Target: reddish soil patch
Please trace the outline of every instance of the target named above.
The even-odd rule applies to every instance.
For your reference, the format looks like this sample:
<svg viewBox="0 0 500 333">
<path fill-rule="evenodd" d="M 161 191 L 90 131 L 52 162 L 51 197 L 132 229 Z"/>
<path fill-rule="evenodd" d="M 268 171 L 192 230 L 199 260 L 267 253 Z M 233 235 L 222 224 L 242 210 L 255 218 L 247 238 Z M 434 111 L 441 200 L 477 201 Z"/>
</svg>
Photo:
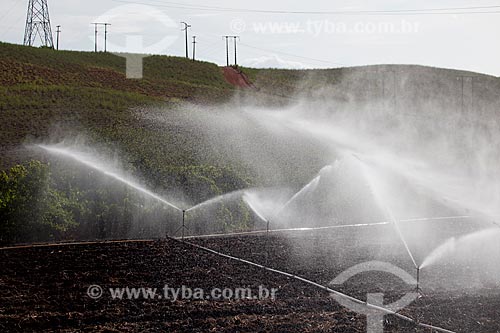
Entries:
<svg viewBox="0 0 500 333">
<path fill-rule="evenodd" d="M 233 67 L 224 67 L 223 70 L 224 77 L 228 83 L 229 83 L 234 86 L 242 88 L 254 88 L 253 84 L 250 81 L 246 75 L 240 70 Z"/>
</svg>

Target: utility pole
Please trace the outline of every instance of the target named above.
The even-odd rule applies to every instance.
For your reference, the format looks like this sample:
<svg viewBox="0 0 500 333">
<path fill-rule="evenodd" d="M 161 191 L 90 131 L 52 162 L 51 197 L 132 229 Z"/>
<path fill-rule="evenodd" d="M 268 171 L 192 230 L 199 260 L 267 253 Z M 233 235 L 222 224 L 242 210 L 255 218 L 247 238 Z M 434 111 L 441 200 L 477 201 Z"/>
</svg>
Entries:
<svg viewBox="0 0 500 333">
<path fill-rule="evenodd" d="M 225 38 L 226 42 L 226 59 L 228 68 L 230 66 L 229 57 L 229 38 L 233 38 L 234 42 L 234 55 L 235 63 L 234 63 L 237 67 L 237 39 L 241 38 L 238 36 L 231 35 L 227 35 L 222 37 Z"/>
<path fill-rule="evenodd" d="M 196 44 L 197 44 L 196 40 L 196 36 L 193 36 L 193 61 L 197 60 L 196 59 Z"/>
<path fill-rule="evenodd" d="M 229 40 L 230 36 L 226 36 L 228 35 L 222 37 L 225 38 L 226 46 L 226 58 L 227 66 L 228 68 L 230 64 L 229 63 Z"/>
<path fill-rule="evenodd" d="M 104 52 L 107 52 L 107 36 L 108 32 L 107 27 L 111 25 L 110 23 L 103 23 L 103 24 L 105 28 L 105 41 Z"/>
<path fill-rule="evenodd" d="M 98 36 L 98 23 L 91 23 L 94 25 L 95 29 L 94 37 L 95 41 L 95 51 L 97 54 L 98 48 L 98 40 L 97 42 Z"/>
<path fill-rule="evenodd" d="M 38 35 L 43 46 L 51 48 L 54 48 L 53 39 L 50 20 L 47 0 L 29 0 L 28 5 L 27 15 L 24 38 L 24 45 L 29 46 L 33 46 L 37 36 Z"/>
<path fill-rule="evenodd" d="M 185 38 L 186 54 L 186 58 L 189 59 L 188 42 L 188 29 L 192 26 L 185 22 L 182 22 L 180 23 L 184 25 L 184 29 L 183 27 L 182 31 L 185 31 Z"/>
<path fill-rule="evenodd" d="M 56 34 L 57 32 L 56 46 L 56 50 L 59 50 L 59 45 L 60 35 L 61 29 L 60 31 L 61 25 L 57 25 L 56 28 L 57 26 Z"/>
<path fill-rule="evenodd" d="M 235 66 L 238 66 L 237 59 L 237 39 L 239 39 L 239 36 L 233 36 L 234 40 L 234 50 L 235 62 Z"/>
<path fill-rule="evenodd" d="M 108 35 L 107 27 L 111 25 L 110 23 L 92 23 L 95 27 L 95 52 L 98 52 L 98 27 L 99 25 L 103 25 L 105 28 L 105 39 L 104 48 L 104 52 L 107 52 L 107 33 Z"/>
</svg>

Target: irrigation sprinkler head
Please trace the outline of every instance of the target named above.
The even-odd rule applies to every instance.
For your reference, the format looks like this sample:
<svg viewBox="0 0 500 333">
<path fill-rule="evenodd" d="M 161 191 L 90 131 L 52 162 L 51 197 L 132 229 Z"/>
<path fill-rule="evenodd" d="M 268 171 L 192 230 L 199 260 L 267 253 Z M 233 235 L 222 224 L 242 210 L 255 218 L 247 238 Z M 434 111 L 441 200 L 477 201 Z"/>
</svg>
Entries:
<svg viewBox="0 0 500 333">
<path fill-rule="evenodd" d="M 182 230 L 182 234 L 181 237 L 183 241 L 185 237 L 185 231 L 186 227 L 185 224 L 186 210 L 183 209 L 182 212 L 182 227 L 181 225 Z"/>
<path fill-rule="evenodd" d="M 420 287 L 420 267 L 417 267 L 416 269 L 417 271 L 416 282 L 417 280 L 416 285 L 416 292 L 420 295 L 421 295 L 422 289 Z"/>
</svg>

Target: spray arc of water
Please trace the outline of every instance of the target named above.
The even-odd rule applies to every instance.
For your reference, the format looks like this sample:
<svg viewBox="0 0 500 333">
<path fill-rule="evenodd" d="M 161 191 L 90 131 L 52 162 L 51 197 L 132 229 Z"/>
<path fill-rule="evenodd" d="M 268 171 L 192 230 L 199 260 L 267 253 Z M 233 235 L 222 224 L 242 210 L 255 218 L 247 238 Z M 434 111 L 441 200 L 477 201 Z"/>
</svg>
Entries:
<svg viewBox="0 0 500 333">
<path fill-rule="evenodd" d="M 84 165 L 116 180 L 170 207 L 178 211 L 182 212 L 182 209 L 173 204 L 134 181 L 129 179 L 115 171 L 111 170 L 97 161 L 94 160 L 85 154 L 70 149 L 39 144 L 38 147 L 52 154 L 62 156 L 76 161 Z"/>
<path fill-rule="evenodd" d="M 328 170 L 333 166 L 329 165 L 320 170 L 317 176 L 296 193 L 275 213 L 271 216 L 266 216 L 262 209 L 260 209 L 258 204 L 253 201 L 248 192 L 245 192 L 243 199 L 250 209 L 263 221 L 267 223 L 269 228 L 270 220 L 277 217 L 288 207 L 299 198 L 308 193 L 316 189 L 320 181 L 322 172 Z"/>
<path fill-rule="evenodd" d="M 316 189 L 320 181 L 321 177 L 321 175 L 319 175 L 316 177 L 311 181 L 307 184 L 300 190 L 288 200 L 276 214 L 275 216 L 278 216 L 288 208 L 291 204 L 304 195 L 313 191 Z"/>
<path fill-rule="evenodd" d="M 243 200 L 249 207 L 262 221 L 267 223 L 268 221 L 268 219 L 266 219 L 260 209 L 257 208 L 256 205 L 248 195 L 248 193 L 245 193 L 243 196 Z"/>
<path fill-rule="evenodd" d="M 478 259 L 483 260 L 497 261 L 500 253 L 500 230 L 495 227 L 467 234 L 460 237 L 454 237 L 449 239 L 432 251 L 424 260 L 420 268 L 425 268 L 434 265 L 447 256 L 457 256 L 462 259 L 470 255 L 479 256 L 473 260 L 475 261 Z"/>
<path fill-rule="evenodd" d="M 243 190 L 238 190 L 232 192 L 217 196 L 202 202 L 190 208 L 185 210 L 186 213 L 206 207 L 231 198 L 241 195 L 245 191 Z"/>
<path fill-rule="evenodd" d="M 394 215 L 392 211 L 384 199 L 384 196 L 380 192 L 376 179 L 379 178 L 374 175 L 374 171 L 365 163 L 363 161 L 358 155 L 354 155 L 358 161 L 360 165 L 365 178 L 369 185 L 371 191 L 374 196 L 380 207 L 394 227 L 406 250 L 412 262 L 418 273 L 419 267 L 399 225 L 399 222 Z"/>
<path fill-rule="evenodd" d="M 423 269 L 433 264 L 438 261 L 443 257 L 454 252 L 456 248 L 456 238 L 452 237 L 439 246 L 434 250 L 426 257 L 422 263 L 419 268 Z"/>
</svg>

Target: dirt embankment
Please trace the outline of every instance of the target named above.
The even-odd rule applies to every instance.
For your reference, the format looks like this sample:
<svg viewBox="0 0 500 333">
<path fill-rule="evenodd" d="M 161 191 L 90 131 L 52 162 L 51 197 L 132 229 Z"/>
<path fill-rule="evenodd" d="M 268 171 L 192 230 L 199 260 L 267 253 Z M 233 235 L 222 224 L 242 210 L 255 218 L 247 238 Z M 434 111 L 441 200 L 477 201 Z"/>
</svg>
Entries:
<svg viewBox="0 0 500 333">
<path fill-rule="evenodd" d="M 221 70 L 223 70 L 223 75 L 227 82 L 234 86 L 242 88 L 255 88 L 254 86 L 246 75 L 240 70 L 236 68 L 232 67 L 225 67 Z"/>
</svg>

